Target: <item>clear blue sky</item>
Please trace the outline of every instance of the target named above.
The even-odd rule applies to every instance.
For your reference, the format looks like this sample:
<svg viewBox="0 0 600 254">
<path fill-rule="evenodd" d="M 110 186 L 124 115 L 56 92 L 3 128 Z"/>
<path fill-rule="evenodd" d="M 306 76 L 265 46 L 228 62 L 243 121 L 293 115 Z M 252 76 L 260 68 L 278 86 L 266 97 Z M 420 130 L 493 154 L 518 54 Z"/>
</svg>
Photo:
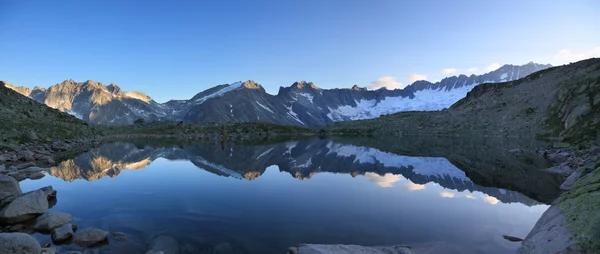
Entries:
<svg viewBox="0 0 600 254">
<path fill-rule="evenodd" d="M 0 79 L 18 85 L 46 87 L 70 78 L 79 81 L 91 79 L 107 84 L 113 82 L 128 91 L 143 91 L 160 102 L 173 98 L 184 99 L 214 85 L 252 79 L 260 83 L 271 93 L 275 93 L 279 86 L 288 86 L 296 80 L 310 80 L 321 88 L 364 86 L 382 78 L 405 84 L 410 84 L 410 75 L 421 74 L 432 80 L 440 79 L 453 73 L 483 72 L 491 64 L 523 64 L 530 61 L 556 64 L 600 54 L 600 0 L 540 1 L 505 0 L 501 1 L 460 0 L 451 1 L 343 0 L 187 1 L 134 1 L 112 0 L 107 1 L 77 0 L 50 1 L 0 0 Z"/>
</svg>

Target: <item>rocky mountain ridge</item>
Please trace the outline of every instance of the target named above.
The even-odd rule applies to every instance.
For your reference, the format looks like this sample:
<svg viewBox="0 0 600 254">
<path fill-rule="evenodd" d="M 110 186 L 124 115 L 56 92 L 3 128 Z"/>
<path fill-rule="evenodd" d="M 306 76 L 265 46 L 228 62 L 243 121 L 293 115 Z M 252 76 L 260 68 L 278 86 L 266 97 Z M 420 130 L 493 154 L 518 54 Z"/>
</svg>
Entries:
<svg viewBox="0 0 600 254">
<path fill-rule="evenodd" d="M 12 89 L 39 102 L 75 116 L 90 123 L 106 125 L 124 125 L 131 124 L 138 119 L 149 121 L 163 120 L 168 121 L 203 122 L 242 122 L 255 121 L 307 127 L 321 127 L 334 122 L 374 118 L 386 114 L 414 110 L 442 110 L 465 96 L 467 92 L 477 84 L 503 82 L 517 79 L 551 66 L 529 63 L 521 66 L 506 65 L 494 71 L 481 75 L 462 75 L 445 78 L 439 82 L 418 81 L 403 89 L 389 90 L 385 89 L 369 90 L 354 85 L 351 89 L 321 89 L 311 82 L 301 81 L 293 83 L 290 87 L 281 87 L 276 95 L 268 94 L 261 85 L 251 80 L 216 86 L 199 93 L 188 100 L 173 100 L 163 103 L 158 103 L 142 92 L 125 92 L 115 84 L 106 85 L 90 80 L 83 82 L 67 80 L 46 89 L 38 87 L 31 89 L 25 87 L 7 86 Z"/>
</svg>

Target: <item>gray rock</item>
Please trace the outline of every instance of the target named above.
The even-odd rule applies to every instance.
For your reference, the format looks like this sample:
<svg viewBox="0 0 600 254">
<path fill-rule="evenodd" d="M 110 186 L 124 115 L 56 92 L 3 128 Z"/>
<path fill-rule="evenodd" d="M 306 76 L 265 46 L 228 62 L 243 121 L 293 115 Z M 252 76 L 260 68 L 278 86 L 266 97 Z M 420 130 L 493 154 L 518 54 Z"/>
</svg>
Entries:
<svg viewBox="0 0 600 254">
<path fill-rule="evenodd" d="M 35 222 L 34 229 L 39 231 L 46 232 L 52 231 L 53 229 L 58 228 L 73 221 L 73 217 L 69 214 L 62 212 L 48 212 L 38 217 Z"/>
<path fill-rule="evenodd" d="M 104 243 L 106 242 L 108 234 L 108 232 L 103 230 L 91 228 L 87 228 L 89 229 L 81 230 L 74 234 L 73 238 L 73 242 L 78 245 L 82 247 L 88 247 Z"/>
<path fill-rule="evenodd" d="M 65 254 L 82 254 L 82 252 L 78 251 L 69 251 L 65 252 Z"/>
<path fill-rule="evenodd" d="M 74 232 L 73 233 L 73 228 L 71 224 L 67 223 L 57 228 L 52 231 L 51 236 L 52 241 L 56 243 L 58 242 L 62 242 L 72 237 Z"/>
<path fill-rule="evenodd" d="M 27 179 L 27 173 L 23 172 L 15 171 L 16 172 L 12 172 L 8 173 L 8 175 L 18 181 L 22 181 L 26 179 Z"/>
<path fill-rule="evenodd" d="M 513 149 L 508 151 L 511 152 L 509 153 L 516 155 L 522 155 L 524 153 L 522 149 Z"/>
<path fill-rule="evenodd" d="M 35 172 L 37 173 L 33 173 L 29 175 L 28 174 L 28 178 L 32 180 L 37 180 L 42 178 L 46 175 L 40 172 Z"/>
<path fill-rule="evenodd" d="M 356 253 L 365 254 L 414 254 L 410 247 L 404 246 L 376 246 L 370 247 L 354 245 L 339 245 L 337 244 L 333 245 L 311 244 L 302 244 L 297 247 L 291 247 L 288 253 L 299 254 L 358 254 Z"/>
<path fill-rule="evenodd" d="M 149 250 L 145 253 L 148 254 L 175 254 L 180 253 L 179 246 L 179 244 L 177 240 L 169 236 L 159 236 L 153 240 L 149 247 Z"/>
<path fill-rule="evenodd" d="M 569 176 L 573 171 L 573 169 L 565 163 L 562 164 L 554 167 L 552 167 L 545 170 L 550 173 L 557 174 L 561 175 L 565 177 Z"/>
<path fill-rule="evenodd" d="M 59 253 L 57 249 L 54 247 L 50 247 L 46 248 L 42 248 L 41 250 L 41 254 L 55 254 Z"/>
<path fill-rule="evenodd" d="M 9 160 L 8 156 L 2 155 L 0 155 L 0 162 L 2 162 L 2 163 Z"/>
<path fill-rule="evenodd" d="M 36 239 L 29 235 L 24 233 L 0 233 L 0 253 L 6 254 L 10 253 L 29 254 L 41 254 L 41 249 L 40 245 Z"/>
<path fill-rule="evenodd" d="M 27 150 L 22 150 L 18 152 L 18 155 L 27 161 L 31 161 L 35 160 L 34 155 L 36 154 L 31 151 Z"/>
<path fill-rule="evenodd" d="M 10 172 L 14 172 L 18 170 L 15 166 L 11 166 L 6 169 Z"/>
<path fill-rule="evenodd" d="M 502 237 L 507 240 L 513 242 L 520 242 L 524 240 L 521 238 L 516 237 L 512 236 L 504 235 Z"/>
<path fill-rule="evenodd" d="M 23 163 L 15 166 L 17 170 L 19 170 L 35 166 L 35 163 L 31 162 L 26 162 L 28 163 Z"/>
<path fill-rule="evenodd" d="M 542 216 L 524 240 L 521 247 L 518 249 L 517 253 L 522 254 L 538 254 L 557 253 L 574 244 L 570 239 L 572 233 L 570 232 L 566 223 L 566 215 L 562 213 L 557 205 L 552 205 Z"/>
<path fill-rule="evenodd" d="M 22 193 L 21 189 L 17 180 L 10 176 L 4 175 L 0 175 L 0 200 L 3 200 L 9 197 L 17 196 L 21 194 Z"/>
<path fill-rule="evenodd" d="M 59 142 L 53 142 L 51 147 L 53 150 L 60 151 L 66 151 L 72 148 L 71 147 L 71 146 L 65 143 Z"/>
<path fill-rule="evenodd" d="M 561 184 L 560 189 L 565 191 L 570 190 L 572 189 L 576 181 L 581 177 L 585 170 L 584 168 L 579 168 L 569 175 L 565 181 Z"/>
<path fill-rule="evenodd" d="M 46 212 L 48 208 L 48 201 L 46 193 L 42 190 L 36 190 L 38 191 L 29 192 L 21 195 L 17 197 L 10 203 L 0 211 L 0 222 L 3 223 L 13 224 L 27 220 L 33 218 Z"/>
<path fill-rule="evenodd" d="M 57 194 L 56 190 L 54 190 L 52 186 L 45 186 L 47 187 L 43 187 L 39 190 L 41 190 L 46 194 L 47 198 L 57 197 L 56 196 L 56 192 Z"/>
<path fill-rule="evenodd" d="M 4 165 L 0 164 L 0 171 L 5 171 L 6 169 L 6 167 Z"/>
</svg>

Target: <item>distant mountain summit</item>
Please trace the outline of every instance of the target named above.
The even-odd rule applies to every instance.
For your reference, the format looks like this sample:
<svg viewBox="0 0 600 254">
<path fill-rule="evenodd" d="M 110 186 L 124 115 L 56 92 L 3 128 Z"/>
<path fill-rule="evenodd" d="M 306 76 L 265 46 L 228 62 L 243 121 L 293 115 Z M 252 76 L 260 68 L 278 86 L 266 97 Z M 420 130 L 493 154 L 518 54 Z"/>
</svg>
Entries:
<svg viewBox="0 0 600 254">
<path fill-rule="evenodd" d="M 385 89 L 369 90 L 356 85 L 348 89 L 321 89 L 311 82 L 299 80 L 288 87 L 281 87 L 276 95 L 268 94 L 261 85 L 252 80 L 215 86 L 199 93 L 188 100 L 172 100 L 165 103 L 158 103 L 142 92 L 126 92 L 114 84 L 105 85 L 91 80 L 80 82 L 66 80 L 47 89 L 36 87 L 32 90 L 25 87 L 6 86 L 37 101 L 91 123 L 107 125 L 122 125 L 131 124 L 139 118 L 149 121 L 163 120 L 197 122 L 245 122 L 252 121 L 311 127 L 320 127 L 334 122 L 374 118 L 382 115 L 405 111 L 440 110 L 448 107 L 465 96 L 474 86 L 484 83 L 495 83 L 515 80 L 551 66 L 531 62 L 524 65 L 505 65 L 494 71 L 481 75 L 462 75 L 449 77 L 435 83 L 427 81 L 417 81 L 403 89 L 389 90 Z"/>
</svg>

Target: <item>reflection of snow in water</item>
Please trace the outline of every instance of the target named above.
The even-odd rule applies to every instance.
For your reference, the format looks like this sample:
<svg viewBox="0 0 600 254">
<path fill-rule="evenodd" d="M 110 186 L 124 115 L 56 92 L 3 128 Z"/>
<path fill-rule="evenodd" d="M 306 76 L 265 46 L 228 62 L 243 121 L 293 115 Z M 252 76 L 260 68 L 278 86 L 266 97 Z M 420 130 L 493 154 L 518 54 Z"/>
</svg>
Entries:
<svg viewBox="0 0 600 254">
<path fill-rule="evenodd" d="M 438 176 L 442 177 L 446 176 L 462 180 L 470 181 L 464 172 L 456 167 L 445 158 L 437 157 L 417 157 L 403 156 L 391 153 L 384 152 L 377 149 L 343 144 L 338 144 L 330 142 L 326 145 L 329 150 L 327 154 L 336 154 L 342 157 L 355 157 L 354 161 L 363 164 L 375 164 L 380 163 L 387 167 L 412 167 L 414 173 L 426 176 Z"/>
</svg>

